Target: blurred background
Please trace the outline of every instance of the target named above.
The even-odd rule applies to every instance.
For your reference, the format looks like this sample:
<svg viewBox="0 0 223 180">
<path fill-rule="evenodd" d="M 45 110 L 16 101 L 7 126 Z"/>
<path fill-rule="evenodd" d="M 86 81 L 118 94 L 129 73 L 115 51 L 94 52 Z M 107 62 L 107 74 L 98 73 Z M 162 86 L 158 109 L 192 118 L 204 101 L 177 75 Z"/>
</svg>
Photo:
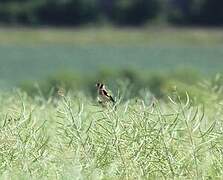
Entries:
<svg viewBox="0 0 223 180">
<path fill-rule="evenodd" d="M 94 93 L 94 82 L 101 81 L 108 83 L 115 92 L 123 86 L 128 86 L 132 97 L 139 95 L 143 89 L 149 91 L 157 97 L 161 98 L 176 88 L 181 92 L 189 91 L 193 94 L 200 94 L 201 84 L 204 80 L 209 79 L 222 72 L 223 42 L 223 33 L 222 29 L 223 21 L 223 1 L 215 0 L 0 0 L 0 89 L 19 87 L 26 91 L 29 95 L 34 96 L 41 93 L 44 97 L 55 93 L 58 87 L 63 87 L 67 90 L 82 90 L 89 95 Z"/>
</svg>

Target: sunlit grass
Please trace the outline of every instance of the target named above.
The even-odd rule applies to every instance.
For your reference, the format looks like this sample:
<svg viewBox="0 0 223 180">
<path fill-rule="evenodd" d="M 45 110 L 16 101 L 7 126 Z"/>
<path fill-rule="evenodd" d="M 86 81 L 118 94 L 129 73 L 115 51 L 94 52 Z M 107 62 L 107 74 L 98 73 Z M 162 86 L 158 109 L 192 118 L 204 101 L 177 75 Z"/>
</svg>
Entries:
<svg viewBox="0 0 223 180">
<path fill-rule="evenodd" d="M 169 44 L 176 44 L 203 45 L 215 45 L 222 44 L 223 40 L 223 34 L 221 29 L 213 29 L 191 28 L 172 28 L 159 26 L 157 27 L 147 27 L 139 29 L 129 28 L 125 28 L 121 29 L 109 27 L 99 28 L 91 28 L 87 27 L 79 28 L 43 28 L 3 28 L 5 27 L 0 28 L 0 43 L 3 44 L 34 44 L 76 44 L 96 44 L 94 43 L 102 44 L 127 45 L 125 44 L 140 45 Z"/>
<path fill-rule="evenodd" d="M 6 179 L 41 179 L 64 179 L 83 178 L 98 179 L 102 178 L 109 179 L 171 179 L 175 178 L 194 179 L 219 178 L 223 177 L 222 164 L 222 118 L 222 101 L 220 93 L 209 91 L 219 97 L 215 99 L 208 99 L 205 105 L 200 104 L 194 105 L 190 102 L 190 98 L 187 94 L 183 100 L 175 93 L 170 96 L 168 101 L 157 100 L 153 98 L 147 99 L 130 99 L 122 102 L 122 95 L 118 101 L 117 110 L 99 107 L 95 100 L 84 95 L 80 92 L 71 92 L 64 96 L 46 99 L 38 95 L 33 100 L 22 92 L 16 91 L 8 93 L 1 93 L 0 98 L 1 103 L 0 142 L 0 177 Z"/>
</svg>

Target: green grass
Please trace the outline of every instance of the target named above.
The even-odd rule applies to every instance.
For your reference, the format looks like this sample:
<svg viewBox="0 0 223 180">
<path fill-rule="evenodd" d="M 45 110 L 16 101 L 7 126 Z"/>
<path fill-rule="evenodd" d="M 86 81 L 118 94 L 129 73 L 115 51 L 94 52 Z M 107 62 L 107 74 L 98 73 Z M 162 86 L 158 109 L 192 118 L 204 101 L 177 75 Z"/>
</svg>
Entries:
<svg viewBox="0 0 223 180">
<path fill-rule="evenodd" d="M 171 85 L 167 87 L 160 87 L 173 90 L 177 89 L 181 97 L 176 92 L 164 94 L 162 100 L 155 100 L 150 93 L 131 84 L 132 88 L 140 91 L 138 98 L 130 99 L 124 86 L 122 92 L 119 86 L 112 81 L 118 103 L 116 112 L 111 108 L 103 108 L 98 105 L 95 99 L 86 95 L 81 91 L 73 90 L 63 97 L 53 97 L 45 94 L 35 87 L 37 91 L 31 99 L 25 92 L 17 91 L 5 91 L 0 93 L 0 117 L 0 179 L 125 179 L 222 179 L 223 175 L 222 136 L 223 132 L 222 89 L 222 79 L 218 76 L 210 82 L 199 82 L 199 85 L 191 83 L 195 80 L 187 77 L 188 70 L 185 74 L 175 73 L 177 77 L 169 78 Z M 172 71 L 178 67 L 184 68 L 191 67 L 209 75 L 216 72 L 221 72 L 222 64 L 222 47 L 223 35 L 221 30 L 183 29 L 179 30 L 171 29 L 166 30 L 150 29 L 139 30 L 93 29 L 88 30 L 20 29 L 0 29 L 0 84 L 6 87 L 27 79 L 37 79 L 42 78 L 61 70 L 68 70 L 77 73 L 86 73 L 90 75 L 101 69 L 127 69 L 131 68 L 136 70 L 154 72 Z M 160 79 L 152 81 L 154 88 L 162 82 L 163 75 Z M 75 88 L 78 84 L 72 84 Z M 182 79 L 188 83 L 183 83 Z"/>
<path fill-rule="evenodd" d="M 3 44 L 55 44 L 74 44 L 78 45 L 83 44 L 105 44 L 112 45 L 110 44 L 120 45 L 133 44 L 131 45 L 152 44 L 174 44 L 178 43 L 183 44 L 209 46 L 211 45 L 222 44 L 223 40 L 223 34 L 221 29 L 208 28 L 204 29 L 200 28 L 172 28 L 159 26 L 157 27 L 152 27 L 139 29 L 129 28 L 122 28 L 124 29 L 108 27 L 102 28 L 66 28 L 11 28 L 0 28 L 0 43 Z"/>
<path fill-rule="evenodd" d="M 116 112 L 111 108 L 103 108 L 98 105 L 95 100 L 85 96 L 80 92 L 71 92 L 62 97 L 44 99 L 40 95 L 31 100 L 26 94 L 19 91 L 4 93 L 0 94 L 1 107 L 0 138 L 0 179 L 74 179 L 128 179 L 219 179 L 223 178 L 222 163 L 222 130 L 223 126 L 222 119 L 223 115 L 222 106 L 222 94 L 214 89 L 205 89 L 210 93 L 204 105 L 191 105 L 189 96 L 183 100 L 175 92 L 168 101 L 157 101 L 149 96 L 144 100 L 139 98 L 122 101 L 123 93 L 119 98 Z"/>
</svg>

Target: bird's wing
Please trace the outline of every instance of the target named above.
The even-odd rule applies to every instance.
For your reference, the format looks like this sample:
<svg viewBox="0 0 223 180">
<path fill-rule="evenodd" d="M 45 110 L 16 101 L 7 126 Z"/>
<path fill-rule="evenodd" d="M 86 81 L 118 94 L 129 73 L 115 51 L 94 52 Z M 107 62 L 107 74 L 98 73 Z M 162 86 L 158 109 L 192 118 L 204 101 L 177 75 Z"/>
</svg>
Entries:
<svg viewBox="0 0 223 180">
<path fill-rule="evenodd" d="M 103 94 L 107 97 L 113 102 L 115 102 L 111 95 L 110 96 L 106 90 L 102 90 Z"/>
<path fill-rule="evenodd" d="M 112 96 L 110 96 L 110 100 L 114 103 L 115 103 L 115 101 Z"/>
<path fill-rule="evenodd" d="M 110 96 L 106 90 L 102 90 L 102 94 L 106 96 L 107 97 L 109 97 Z"/>
</svg>

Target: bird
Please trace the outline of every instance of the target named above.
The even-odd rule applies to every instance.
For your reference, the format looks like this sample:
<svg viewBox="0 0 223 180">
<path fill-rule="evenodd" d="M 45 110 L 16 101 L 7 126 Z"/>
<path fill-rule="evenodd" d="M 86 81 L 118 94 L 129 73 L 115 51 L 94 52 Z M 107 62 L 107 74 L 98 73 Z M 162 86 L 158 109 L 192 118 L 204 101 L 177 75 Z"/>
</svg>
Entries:
<svg viewBox="0 0 223 180">
<path fill-rule="evenodd" d="M 98 83 L 96 84 L 98 95 L 98 102 L 103 105 L 104 105 L 109 102 L 112 102 L 114 106 L 115 102 L 114 98 L 110 95 L 106 89 L 104 84 L 102 83 Z"/>
</svg>

